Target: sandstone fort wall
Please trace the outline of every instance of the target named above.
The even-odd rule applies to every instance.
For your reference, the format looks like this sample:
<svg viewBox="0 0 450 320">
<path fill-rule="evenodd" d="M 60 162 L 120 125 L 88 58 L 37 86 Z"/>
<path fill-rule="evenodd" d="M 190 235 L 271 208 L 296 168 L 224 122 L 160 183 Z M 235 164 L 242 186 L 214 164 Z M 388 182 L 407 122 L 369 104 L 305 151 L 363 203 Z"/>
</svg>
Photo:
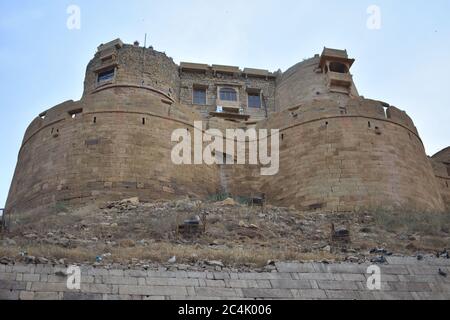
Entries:
<svg viewBox="0 0 450 320">
<path fill-rule="evenodd" d="M 6 211 L 19 212 L 64 201 L 82 204 L 95 199 L 112 200 L 137 195 L 143 200 L 188 196 L 200 199 L 223 191 L 240 197 L 264 193 L 270 203 L 307 210 L 354 211 L 363 209 L 398 208 L 417 210 L 443 211 L 450 201 L 448 162 L 445 152 L 435 159 L 428 159 L 414 123 L 405 112 L 385 103 L 360 97 L 350 75 L 319 72 L 325 54 L 302 62 L 282 74 L 272 74 L 252 69 L 234 76 L 217 76 L 214 67 L 205 67 L 205 74 L 184 71 L 162 52 L 115 42 L 102 46 L 87 67 L 84 94 L 80 101 L 67 101 L 44 112 L 33 120 L 25 134 L 6 206 Z M 260 176 L 260 167 L 247 165 L 219 166 L 196 165 L 178 166 L 173 164 L 170 157 L 172 148 L 171 135 L 175 129 L 187 129 L 192 135 L 194 120 L 204 120 L 206 128 L 237 128 L 280 129 L 280 172 L 274 176 Z M 208 108 L 215 107 L 212 102 L 204 108 L 190 104 L 194 85 L 202 84 L 208 88 L 212 101 L 221 83 L 225 83 L 240 86 L 240 102 L 245 100 L 248 89 L 257 87 L 266 96 L 268 111 L 259 110 L 249 122 L 233 122 L 210 117 Z M 345 82 L 351 86 L 332 87 Z"/>
</svg>

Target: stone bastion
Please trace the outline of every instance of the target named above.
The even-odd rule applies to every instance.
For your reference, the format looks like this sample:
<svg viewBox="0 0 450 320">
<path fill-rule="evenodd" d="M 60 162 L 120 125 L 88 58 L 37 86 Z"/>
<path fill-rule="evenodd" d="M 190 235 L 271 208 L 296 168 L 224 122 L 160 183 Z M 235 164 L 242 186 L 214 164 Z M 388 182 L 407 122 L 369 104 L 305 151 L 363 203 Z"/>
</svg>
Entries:
<svg viewBox="0 0 450 320">
<path fill-rule="evenodd" d="M 366 99 L 358 94 L 350 69 L 355 60 L 349 59 L 346 51 L 325 48 L 322 54 L 302 62 L 284 72 L 216 65 L 185 63 L 176 64 L 165 54 L 150 48 L 124 44 L 119 39 L 100 46 L 87 67 L 83 97 L 78 101 L 68 101 L 47 110 L 36 117 L 27 129 L 19 152 L 17 165 L 6 205 L 6 211 L 13 214 L 54 205 L 59 202 L 81 205 L 94 200 L 114 200 L 137 196 L 142 200 L 167 199 L 182 197 L 203 198 L 220 193 L 249 197 L 264 193 L 267 202 L 282 206 L 292 206 L 305 211 L 324 210 L 333 212 L 401 208 L 407 210 L 444 211 L 450 205 L 450 161 L 448 149 L 431 158 L 427 157 L 423 144 L 413 122 L 405 112 L 384 102 Z M 203 121 L 203 128 L 251 128 L 280 130 L 280 162 L 278 175 L 261 177 L 258 165 L 174 165 L 171 160 L 171 152 L 175 143 L 171 141 L 172 132 L 178 128 L 194 132 L 194 121 Z"/>
</svg>

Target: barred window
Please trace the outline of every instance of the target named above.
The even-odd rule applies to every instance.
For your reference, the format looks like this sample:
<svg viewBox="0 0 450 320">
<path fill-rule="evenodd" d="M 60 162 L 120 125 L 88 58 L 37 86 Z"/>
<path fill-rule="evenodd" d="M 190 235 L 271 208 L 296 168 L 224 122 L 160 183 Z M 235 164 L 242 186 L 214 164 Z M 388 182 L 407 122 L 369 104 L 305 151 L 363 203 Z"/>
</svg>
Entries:
<svg viewBox="0 0 450 320">
<path fill-rule="evenodd" d="M 194 88 L 193 93 L 193 103 L 199 105 L 206 105 L 206 89 L 200 88 Z"/>
<path fill-rule="evenodd" d="M 253 108 L 261 108 L 261 97 L 259 93 L 248 93 L 248 107 Z"/>
<path fill-rule="evenodd" d="M 237 91 L 232 88 L 223 88 L 221 89 L 220 90 L 220 100 L 225 101 L 237 101 Z"/>
</svg>

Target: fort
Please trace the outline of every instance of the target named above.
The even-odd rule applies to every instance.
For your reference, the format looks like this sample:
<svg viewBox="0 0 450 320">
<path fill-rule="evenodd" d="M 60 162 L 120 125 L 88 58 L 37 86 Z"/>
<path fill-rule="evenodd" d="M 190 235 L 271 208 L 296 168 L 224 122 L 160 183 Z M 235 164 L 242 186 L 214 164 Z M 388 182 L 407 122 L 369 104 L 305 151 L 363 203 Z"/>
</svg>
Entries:
<svg viewBox="0 0 450 320">
<path fill-rule="evenodd" d="M 83 95 L 79 101 L 66 101 L 43 112 L 34 119 L 27 129 L 19 152 L 17 164 L 6 205 L 6 212 L 13 214 L 47 207 L 63 201 L 79 206 L 94 200 L 112 201 L 136 196 L 143 200 L 174 199 L 182 197 L 201 198 L 220 193 L 247 196 L 263 193 L 268 203 L 306 211 L 349 212 L 382 208 L 443 212 L 450 207 L 450 147 L 428 158 L 422 141 L 413 122 L 405 112 L 384 102 L 365 98 L 359 95 L 350 71 L 355 60 L 348 57 L 347 51 L 325 48 L 322 53 L 303 61 L 283 72 L 230 66 L 182 62 L 178 65 L 167 55 L 151 48 L 125 44 L 118 39 L 99 46 L 96 55 L 87 65 Z M 203 121 L 205 131 L 210 128 L 227 129 L 280 129 L 280 155 L 279 172 L 273 176 L 261 176 L 259 165 L 177 165 L 171 162 L 171 152 L 175 143 L 171 141 L 172 132 L 180 128 L 195 132 L 194 121 Z M 222 157 L 230 156 L 224 151 Z"/>
</svg>

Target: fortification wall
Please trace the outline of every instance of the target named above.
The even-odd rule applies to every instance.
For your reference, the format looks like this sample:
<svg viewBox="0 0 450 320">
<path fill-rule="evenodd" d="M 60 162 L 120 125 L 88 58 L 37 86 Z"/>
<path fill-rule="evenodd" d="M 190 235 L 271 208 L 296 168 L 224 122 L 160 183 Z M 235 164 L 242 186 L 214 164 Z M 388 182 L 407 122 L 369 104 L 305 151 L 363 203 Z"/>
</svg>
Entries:
<svg viewBox="0 0 450 320">
<path fill-rule="evenodd" d="M 49 110 L 44 119 L 40 118 L 35 119 L 28 129 L 19 154 L 18 162 L 6 207 L 11 212 L 15 212 L 52 204 L 58 201 L 87 202 L 93 199 L 122 199 L 128 196 L 138 196 L 143 200 L 183 196 L 204 197 L 208 194 L 215 193 L 218 180 L 216 168 L 208 166 L 175 166 L 171 161 L 172 142 L 171 135 L 174 129 L 185 128 L 192 132 L 194 118 L 192 112 L 176 104 L 170 105 L 163 102 L 161 96 L 142 88 L 111 88 L 85 97 L 81 102 L 68 102 Z M 82 112 L 72 119 L 69 112 L 81 108 Z"/>
<path fill-rule="evenodd" d="M 437 182 L 425 153 L 422 143 L 412 122 L 406 114 L 394 107 L 389 107 L 386 112 L 380 102 L 361 99 L 351 99 L 344 109 L 336 101 L 326 100 L 318 100 L 278 114 L 267 121 L 262 127 L 281 128 L 280 173 L 272 177 L 264 177 L 261 188 L 268 196 L 269 200 L 277 204 L 294 205 L 305 210 L 324 209 L 332 211 L 351 211 L 367 208 L 391 208 L 400 207 L 404 209 L 443 211 L 444 205 Z"/>
<path fill-rule="evenodd" d="M 446 198 L 428 160 L 421 140 L 413 123 L 407 114 L 399 109 L 378 101 L 357 98 L 351 99 L 343 106 L 335 101 L 324 99 L 311 101 L 272 116 L 267 120 L 257 124 L 257 128 L 280 129 L 280 172 L 274 176 L 260 176 L 260 166 L 236 165 L 229 169 L 228 190 L 231 194 L 248 196 L 264 193 L 270 203 L 285 206 L 293 206 L 302 210 L 324 210 L 333 212 L 346 211 L 356 211 L 364 209 L 391 209 L 437 211 L 445 211 Z M 268 144 L 270 150 L 270 138 Z"/>
<path fill-rule="evenodd" d="M 283 206 L 293 206 L 305 210 L 352 211 L 363 209 L 392 208 L 399 207 L 403 209 L 443 211 L 449 198 L 448 176 L 436 177 L 414 124 L 405 112 L 379 101 L 369 100 L 359 97 L 349 73 L 343 73 L 345 85 L 351 84 L 348 94 L 331 91 L 330 76 L 339 78 L 341 74 L 327 74 L 320 67 L 320 56 L 304 61 L 287 71 L 278 79 L 276 88 L 266 81 L 269 97 L 275 89 L 276 113 L 255 125 L 212 119 L 207 120 L 203 129 L 214 128 L 222 129 L 254 126 L 258 129 L 281 129 L 280 172 L 274 176 L 261 176 L 259 165 L 241 165 L 223 166 L 191 165 L 177 166 L 171 162 L 172 147 L 171 137 L 173 130 L 183 128 L 194 134 L 194 121 L 205 119 L 191 105 L 186 106 L 177 102 L 186 100 L 191 93 L 180 86 L 179 68 L 165 54 L 116 41 L 101 47 L 87 68 L 84 93 L 80 102 L 67 101 L 43 113 L 31 123 L 24 137 L 6 207 L 12 213 L 42 206 L 48 206 L 59 201 L 86 202 L 96 199 L 111 200 L 139 195 L 142 200 L 190 196 L 203 197 L 220 192 L 232 193 L 237 196 L 249 196 L 265 193 L 269 202 Z M 107 81 L 99 80 L 104 70 L 114 71 Z M 188 86 L 194 85 L 194 80 L 188 77 Z"/>
<path fill-rule="evenodd" d="M 439 185 L 441 194 L 443 199 L 446 204 L 448 210 L 450 210 L 450 148 L 446 148 L 435 155 L 430 159 L 431 164 L 432 164 L 435 175 Z"/>
</svg>

